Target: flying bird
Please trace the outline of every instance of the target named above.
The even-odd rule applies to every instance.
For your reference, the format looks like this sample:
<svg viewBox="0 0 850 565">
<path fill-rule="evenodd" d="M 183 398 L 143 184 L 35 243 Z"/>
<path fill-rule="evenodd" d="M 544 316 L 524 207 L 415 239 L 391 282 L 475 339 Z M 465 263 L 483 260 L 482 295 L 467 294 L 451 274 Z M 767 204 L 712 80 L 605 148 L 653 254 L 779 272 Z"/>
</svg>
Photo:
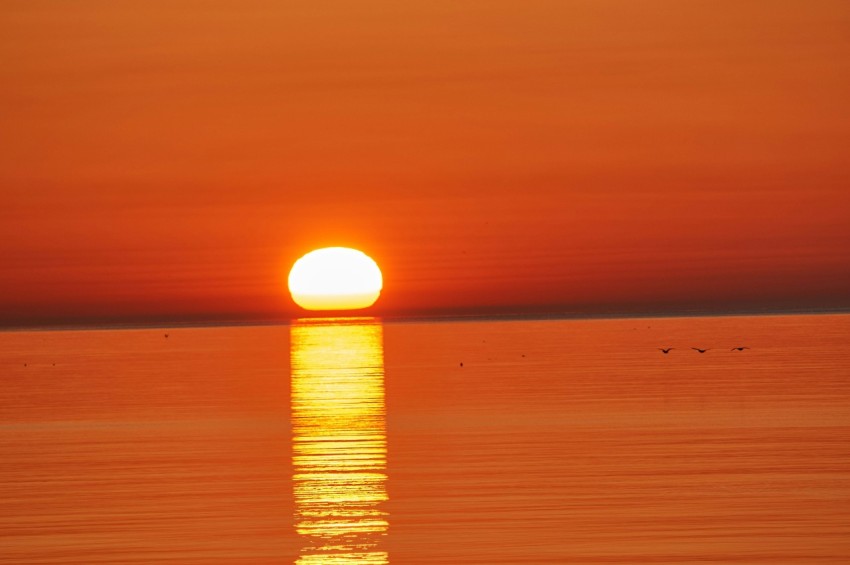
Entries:
<svg viewBox="0 0 850 565">
<path fill-rule="evenodd" d="M 743 346 L 738 346 L 740 347 L 735 347 L 730 350 L 731 351 L 742 351 L 746 349 L 750 349 L 749 347 Z"/>
<path fill-rule="evenodd" d="M 658 348 L 662 353 L 666 355 L 667 354 L 672 350 L 675 349 L 672 347 L 668 347 L 670 348 Z"/>
<path fill-rule="evenodd" d="M 697 351 L 702 354 L 709 350 L 709 348 L 703 349 L 692 347 L 693 350 Z"/>
</svg>

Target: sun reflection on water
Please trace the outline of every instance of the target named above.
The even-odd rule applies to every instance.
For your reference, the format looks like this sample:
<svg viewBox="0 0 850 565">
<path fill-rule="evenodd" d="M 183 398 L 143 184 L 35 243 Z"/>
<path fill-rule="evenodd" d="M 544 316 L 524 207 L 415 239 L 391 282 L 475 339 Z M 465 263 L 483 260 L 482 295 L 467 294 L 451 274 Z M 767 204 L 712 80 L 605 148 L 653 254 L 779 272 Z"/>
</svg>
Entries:
<svg viewBox="0 0 850 565">
<path fill-rule="evenodd" d="M 389 563 L 388 554 L 380 548 L 388 529 L 388 515 L 382 508 L 387 499 L 385 403 L 382 331 L 381 323 L 373 318 L 300 320 L 291 325 L 291 355 L 294 486 L 297 531 L 306 542 L 297 563 L 315 565 L 359 563 L 376 564 Z"/>
</svg>

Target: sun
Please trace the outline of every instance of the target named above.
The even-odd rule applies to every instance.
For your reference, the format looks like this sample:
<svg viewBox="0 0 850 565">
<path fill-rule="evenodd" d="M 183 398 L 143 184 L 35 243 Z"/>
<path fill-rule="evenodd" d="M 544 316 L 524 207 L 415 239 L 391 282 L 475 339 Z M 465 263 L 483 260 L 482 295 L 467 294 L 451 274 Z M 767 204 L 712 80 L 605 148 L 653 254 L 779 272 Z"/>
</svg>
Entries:
<svg viewBox="0 0 850 565">
<path fill-rule="evenodd" d="M 382 274 L 376 262 L 364 253 L 354 249 L 342 247 L 329 247 L 309 252 L 295 262 L 289 274 L 288 281 L 289 290 L 295 303 L 306 310 L 348 310 L 365 308 L 374 304 L 379 297 L 383 284 Z"/>
</svg>

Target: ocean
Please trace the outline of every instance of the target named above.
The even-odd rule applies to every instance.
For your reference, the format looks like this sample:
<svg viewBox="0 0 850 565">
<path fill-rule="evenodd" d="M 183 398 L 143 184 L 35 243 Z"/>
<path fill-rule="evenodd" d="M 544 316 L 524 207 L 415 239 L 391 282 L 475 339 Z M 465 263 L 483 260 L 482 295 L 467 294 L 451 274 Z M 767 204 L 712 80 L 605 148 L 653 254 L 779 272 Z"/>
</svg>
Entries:
<svg viewBox="0 0 850 565">
<path fill-rule="evenodd" d="M 373 318 L 302 320 L 278 326 L 8 331 L 0 335 L 0 564 L 184 563 L 189 564 L 268 564 L 423 563 L 456 564 L 636 563 L 844 564 L 850 562 L 850 315 L 818 315 L 558 320 L 383 321 Z"/>
</svg>

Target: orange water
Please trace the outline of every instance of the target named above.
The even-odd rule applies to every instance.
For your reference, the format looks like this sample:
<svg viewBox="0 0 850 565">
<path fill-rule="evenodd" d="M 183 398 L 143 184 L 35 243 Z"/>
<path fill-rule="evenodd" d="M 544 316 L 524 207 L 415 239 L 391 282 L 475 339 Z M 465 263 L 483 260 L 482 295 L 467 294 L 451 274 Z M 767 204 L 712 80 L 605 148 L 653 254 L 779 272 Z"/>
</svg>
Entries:
<svg viewBox="0 0 850 565">
<path fill-rule="evenodd" d="M 850 562 L 850 315 L 564 321 L 500 321 L 421 323 L 298 324 L 288 327 L 0 333 L 0 562 L 17 564 L 116 563 L 841 563 Z M 701 355 L 690 346 L 712 348 Z M 667 356 L 656 348 L 674 346 Z"/>
</svg>

